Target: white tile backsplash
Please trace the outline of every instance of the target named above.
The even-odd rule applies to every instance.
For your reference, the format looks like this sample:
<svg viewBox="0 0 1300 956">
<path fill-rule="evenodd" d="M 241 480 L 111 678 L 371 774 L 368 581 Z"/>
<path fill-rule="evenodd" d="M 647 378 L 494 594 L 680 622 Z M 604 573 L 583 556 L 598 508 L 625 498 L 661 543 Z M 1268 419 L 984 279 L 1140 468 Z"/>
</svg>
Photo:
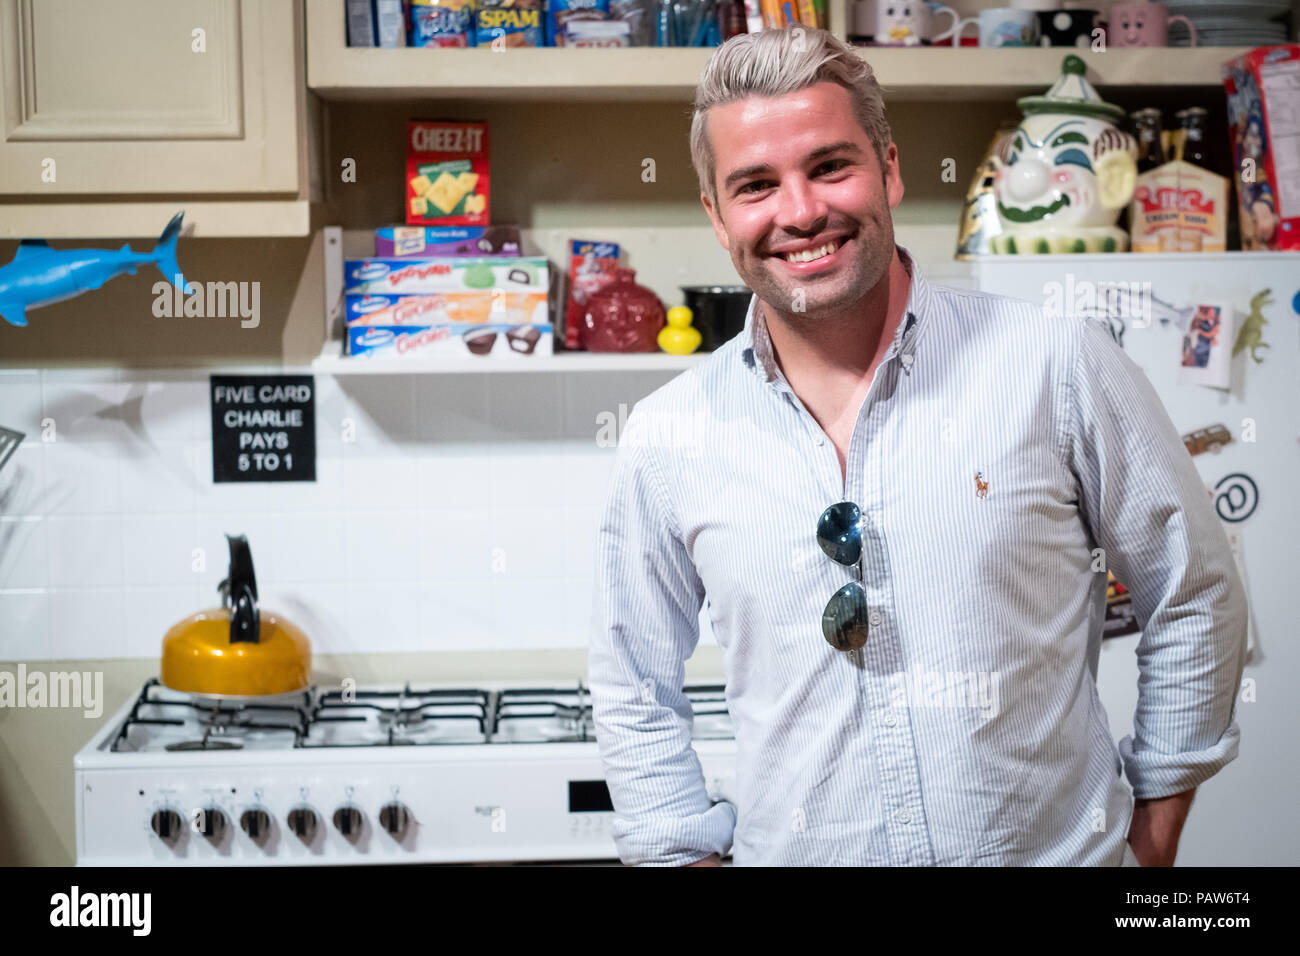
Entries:
<svg viewBox="0 0 1300 956">
<path fill-rule="evenodd" d="M 45 587 L 47 583 L 49 560 L 48 533 L 45 520 L 41 517 L 13 518 L 0 518 L 0 589 L 25 589 Z"/>
<path fill-rule="evenodd" d="M 54 659 L 109 659 L 127 656 L 125 633 L 126 620 L 124 591 L 120 588 L 78 588 L 70 590 L 57 590 L 49 593 L 50 633 L 50 656 Z M 161 647 L 161 635 L 157 644 Z"/>
<path fill-rule="evenodd" d="M 49 609 L 51 598 L 50 592 L 43 590 L 0 590 L 0 662 L 11 662 L 51 659 L 50 646 Z"/>
<path fill-rule="evenodd" d="M 115 515 L 121 512 L 120 475 L 121 445 L 104 441 L 82 442 L 69 439 L 64 432 L 56 432 L 56 440 L 45 443 L 45 483 L 43 512 L 53 515 Z"/>
<path fill-rule="evenodd" d="M 46 586 L 53 588 L 121 587 L 125 584 L 123 561 L 123 517 L 119 514 L 104 516 L 51 516 L 45 519 L 48 542 L 48 574 Z"/>
<path fill-rule="evenodd" d="M 671 376 L 621 373 L 316 377 L 317 454 L 315 482 L 212 482 L 208 370 L 71 369 L 0 372 L 0 420 L 29 434 L 0 476 L 0 660 L 104 657 L 158 658 L 166 629 L 190 614 L 219 604 L 217 585 L 228 569 L 227 533 L 249 537 L 262 606 L 280 612 L 305 629 L 317 654 L 338 653 L 584 647 L 588 639 L 594 571 L 594 537 L 616 449 L 596 444 L 597 412 L 631 405 Z M 54 441 L 41 441 L 40 422 L 46 415 L 55 419 Z"/>
</svg>

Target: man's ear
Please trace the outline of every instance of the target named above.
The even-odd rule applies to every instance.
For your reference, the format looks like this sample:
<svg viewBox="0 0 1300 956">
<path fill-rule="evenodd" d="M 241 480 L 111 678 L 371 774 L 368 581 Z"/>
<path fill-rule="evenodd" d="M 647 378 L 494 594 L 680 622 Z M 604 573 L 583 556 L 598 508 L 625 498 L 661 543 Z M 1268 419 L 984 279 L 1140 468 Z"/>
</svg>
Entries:
<svg viewBox="0 0 1300 956">
<path fill-rule="evenodd" d="M 713 205 L 705 193 L 700 194 L 701 201 L 710 219 L 716 236 L 721 245 L 727 250 L 730 251 L 729 241 L 729 237 Z"/>
<path fill-rule="evenodd" d="M 897 207 L 904 195 L 904 186 L 902 181 L 897 148 L 895 142 L 890 142 L 885 155 L 884 171 L 884 181 L 889 207 L 892 209 Z"/>
</svg>

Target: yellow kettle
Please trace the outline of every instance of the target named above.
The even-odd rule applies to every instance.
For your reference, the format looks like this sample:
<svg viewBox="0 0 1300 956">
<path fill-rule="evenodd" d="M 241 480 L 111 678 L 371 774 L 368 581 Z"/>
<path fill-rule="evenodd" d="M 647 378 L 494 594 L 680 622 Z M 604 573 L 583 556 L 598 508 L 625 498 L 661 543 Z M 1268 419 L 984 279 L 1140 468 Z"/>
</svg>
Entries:
<svg viewBox="0 0 1300 956">
<path fill-rule="evenodd" d="M 241 697 L 279 695 L 303 690 L 309 686 L 311 663 L 310 643 L 301 629 L 279 615 L 259 609 L 251 552 L 246 537 L 226 535 L 230 552 L 229 576 L 217 587 L 222 596 L 222 607 L 204 610 L 177 623 L 164 636 L 160 679 L 163 685 L 174 690 L 202 695 Z"/>
</svg>

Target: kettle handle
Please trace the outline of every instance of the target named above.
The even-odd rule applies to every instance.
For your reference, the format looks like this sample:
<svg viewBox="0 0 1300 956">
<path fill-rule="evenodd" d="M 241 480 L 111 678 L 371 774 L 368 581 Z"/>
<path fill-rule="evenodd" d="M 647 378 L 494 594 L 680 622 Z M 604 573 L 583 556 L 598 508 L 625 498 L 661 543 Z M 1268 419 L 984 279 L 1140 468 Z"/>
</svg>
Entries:
<svg viewBox="0 0 1300 956">
<path fill-rule="evenodd" d="M 230 642 L 260 643 L 260 615 L 257 604 L 257 590 L 251 552 L 245 535 L 227 535 L 230 557 L 228 576 L 218 586 L 223 598 L 223 606 L 231 607 L 230 628 Z"/>
</svg>

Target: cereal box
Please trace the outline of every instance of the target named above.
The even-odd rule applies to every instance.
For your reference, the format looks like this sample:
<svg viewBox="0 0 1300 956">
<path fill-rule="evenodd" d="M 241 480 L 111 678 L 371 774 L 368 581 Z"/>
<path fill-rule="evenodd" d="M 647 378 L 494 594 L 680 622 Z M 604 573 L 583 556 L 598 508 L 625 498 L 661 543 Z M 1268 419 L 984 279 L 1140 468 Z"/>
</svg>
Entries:
<svg viewBox="0 0 1300 956">
<path fill-rule="evenodd" d="M 1223 69 L 1235 170 L 1242 246 L 1245 250 L 1300 250 L 1300 45 L 1292 44 L 1256 48 L 1224 64 Z"/>
<path fill-rule="evenodd" d="M 487 124 L 482 122 L 430 121 L 411 121 L 408 125 L 408 137 L 405 208 L 407 225 L 446 225 L 485 226 L 489 224 L 489 145 Z"/>
</svg>

